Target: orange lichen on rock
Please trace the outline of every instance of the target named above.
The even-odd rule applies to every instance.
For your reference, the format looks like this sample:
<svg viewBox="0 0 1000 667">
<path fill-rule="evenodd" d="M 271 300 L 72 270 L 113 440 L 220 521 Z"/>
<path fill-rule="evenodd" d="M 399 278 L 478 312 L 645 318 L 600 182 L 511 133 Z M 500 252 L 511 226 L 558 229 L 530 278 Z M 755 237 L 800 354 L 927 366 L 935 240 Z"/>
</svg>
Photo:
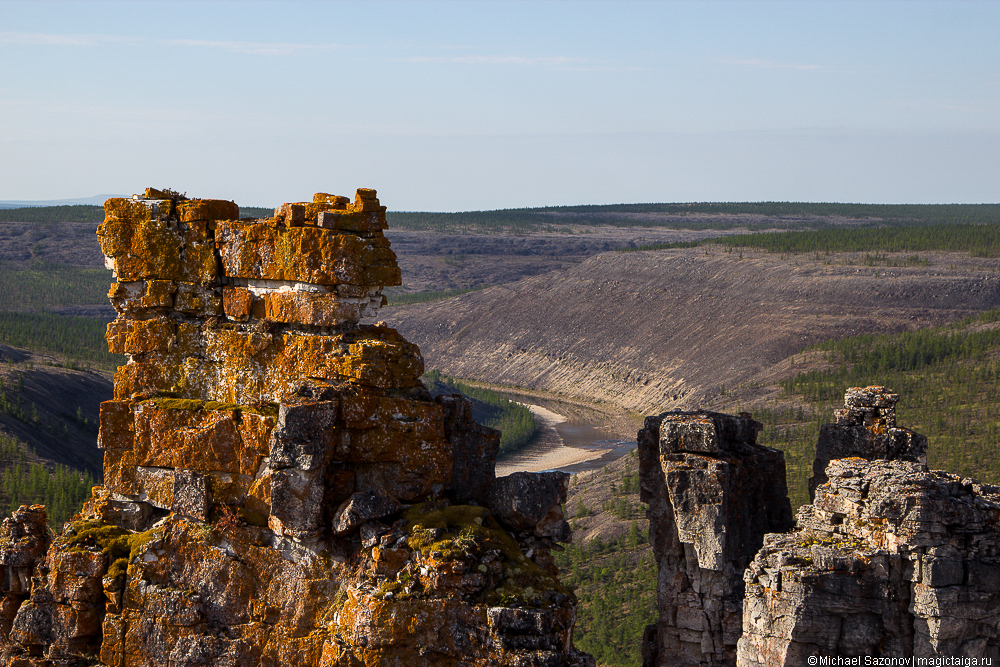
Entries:
<svg viewBox="0 0 1000 667">
<path fill-rule="evenodd" d="M 101 405 L 99 445 L 104 451 L 104 483 L 49 548 L 43 508 L 23 508 L 0 527 L 0 564 L 9 565 L 0 589 L 0 665 L 199 666 L 221 664 L 321 667 L 372 665 L 594 665 L 571 645 L 575 600 L 552 572 L 550 551 L 569 534 L 561 512 L 568 475 L 552 473 L 495 479 L 499 434 L 471 420 L 471 403 L 459 395 L 433 398 L 419 379 L 425 369 L 419 349 L 388 326 L 362 323 L 384 305 L 383 286 L 400 284 L 399 266 L 384 233 L 387 218 L 374 190 L 360 188 L 353 199 L 319 192 L 311 202 L 283 204 L 268 220 L 241 219 L 233 201 L 188 198 L 170 190 L 147 189 L 144 197 L 108 200 L 98 238 L 117 279 L 108 295 L 119 316 L 107 328 L 108 349 L 129 359 L 115 374 L 115 398 Z M 7 535 L 31 537 L 31 549 L 4 546 Z"/>
</svg>

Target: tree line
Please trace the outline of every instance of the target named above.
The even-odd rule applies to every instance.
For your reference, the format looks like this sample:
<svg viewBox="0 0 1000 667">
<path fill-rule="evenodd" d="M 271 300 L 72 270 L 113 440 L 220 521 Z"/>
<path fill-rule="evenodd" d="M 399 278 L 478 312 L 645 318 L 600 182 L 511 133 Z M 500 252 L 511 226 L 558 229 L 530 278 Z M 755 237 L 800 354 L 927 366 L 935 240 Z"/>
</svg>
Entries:
<svg viewBox="0 0 1000 667">
<path fill-rule="evenodd" d="M 52 264 L 36 261 L 28 268 L 22 269 L 0 262 L 0 310 L 29 311 L 42 311 L 54 307 L 87 304 L 108 304 L 107 293 L 112 280 L 110 272 L 105 269 L 88 269 L 64 265 Z"/>
<path fill-rule="evenodd" d="M 897 424 L 927 436 L 929 467 L 1000 484 L 1000 326 L 1000 308 L 944 326 L 886 335 L 862 335 L 822 342 L 804 350 L 805 356 L 818 357 L 825 367 L 800 372 L 778 383 L 784 394 L 780 408 L 777 401 L 736 407 L 748 410 L 765 426 L 757 441 L 785 452 L 789 493 L 794 507 L 808 501 L 806 487 L 821 425 L 834 421 L 832 411 L 843 406 L 845 389 L 854 386 L 884 385 L 899 394 Z M 798 402 L 798 407 L 792 407 L 787 401 Z"/>
<path fill-rule="evenodd" d="M 107 323 L 101 319 L 40 313 L 24 313 L 0 311 L 0 343 L 13 347 L 51 354 L 63 357 L 67 366 L 81 368 L 88 365 L 104 370 L 113 370 L 126 362 L 125 355 L 109 353 L 105 337 Z"/>
<path fill-rule="evenodd" d="M 458 392 L 472 399 L 474 403 L 474 418 L 483 425 L 501 431 L 500 454 L 509 454 L 530 444 L 539 430 L 539 426 L 534 416 L 528 408 L 494 391 L 466 384 L 456 379 L 443 376 L 439 370 L 435 369 L 424 375 L 423 380 L 433 395 Z"/>
<path fill-rule="evenodd" d="M 89 496 L 95 481 L 89 473 L 78 471 L 62 465 L 57 465 L 51 470 L 40 464 L 26 461 L 25 446 L 14 438 L 0 433 L 0 457 L 4 460 L 5 466 L 0 481 L 0 500 L 11 515 L 20 505 L 46 504 L 49 525 L 58 530 L 75 514 L 79 512 L 85 499 Z"/>
<path fill-rule="evenodd" d="M 798 231 L 773 232 L 726 236 L 695 241 L 651 244 L 619 250 L 627 252 L 697 247 L 711 245 L 722 245 L 729 251 L 752 248 L 768 252 L 789 254 L 850 252 L 867 253 L 859 261 L 867 266 L 884 265 L 927 265 L 927 259 L 916 256 L 902 258 L 890 257 L 882 253 L 944 251 L 967 252 L 976 257 L 1000 257 L 1000 224 L 964 224 L 934 224 L 922 226 L 888 226 L 850 229 L 844 228 Z"/>
</svg>

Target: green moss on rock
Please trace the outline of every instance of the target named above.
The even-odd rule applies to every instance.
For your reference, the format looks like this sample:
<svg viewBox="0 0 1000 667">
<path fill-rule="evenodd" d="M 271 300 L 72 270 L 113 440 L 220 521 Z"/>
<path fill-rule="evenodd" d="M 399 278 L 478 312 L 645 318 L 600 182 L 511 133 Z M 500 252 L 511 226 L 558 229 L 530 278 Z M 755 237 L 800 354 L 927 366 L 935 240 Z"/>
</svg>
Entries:
<svg viewBox="0 0 1000 667">
<path fill-rule="evenodd" d="M 67 550 L 71 552 L 98 549 L 109 557 L 111 563 L 106 576 L 114 578 L 125 573 L 128 564 L 147 543 L 158 536 L 158 531 L 154 530 L 136 533 L 117 526 L 96 521 L 82 521 L 71 524 L 74 534 L 65 541 Z"/>
<path fill-rule="evenodd" d="M 161 409 L 185 410 L 228 411 L 246 412 L 276 418 L 278 413 L 278 404 L 272 403 L 256 406 L 222 402 L 218 401 L 208 401 L 160 396 L 144 402 Z"/>
</svg>

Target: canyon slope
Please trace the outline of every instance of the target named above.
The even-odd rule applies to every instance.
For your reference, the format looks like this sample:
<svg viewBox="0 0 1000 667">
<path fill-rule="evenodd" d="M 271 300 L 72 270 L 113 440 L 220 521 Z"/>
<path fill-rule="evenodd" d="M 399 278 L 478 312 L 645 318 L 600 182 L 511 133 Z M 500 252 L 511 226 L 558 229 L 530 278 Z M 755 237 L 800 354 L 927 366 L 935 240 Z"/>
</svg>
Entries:
<svg viewBox="0 0 1000 667">
<path fill-rule="evenodd" d="M 634 252 L 609 252 L 590 257 L 569 269 L 536 276 L 441 301 L 382 310 L 384 320 L 422 348 L 428 368 L 438 368 L 447 375 L 601 401 L 644 414 L 676 408 L 693 408 L 730 387 L 759 380 L 814 342 L 863 333 L 889 333 L 941 324 L 1000 305 L 1000 262 L 959 253 L 929 253 L 912 266 L 868 266 L 856 255 L 781 255 L 762 252 L 734 253 L 717 246 Z"/>
</svg>

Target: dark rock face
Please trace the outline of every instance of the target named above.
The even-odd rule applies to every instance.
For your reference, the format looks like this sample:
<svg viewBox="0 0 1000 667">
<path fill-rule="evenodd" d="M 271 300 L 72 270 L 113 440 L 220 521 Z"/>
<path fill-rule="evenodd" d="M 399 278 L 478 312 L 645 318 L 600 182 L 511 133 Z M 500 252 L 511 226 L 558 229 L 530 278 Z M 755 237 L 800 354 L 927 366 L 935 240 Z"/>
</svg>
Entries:
<svg viewBox="0 0 1000 667">
<path fill-rule="evenodd" d="M 443 418 L 445 435 L 452 446 L 452 473 L 450 487 L 460 501 L 484 505 L 488 503 L 490 489 L 495 480 L 495 462 L 500 447 L 500 431 L 477 424 L 472 418 L 473 402 L 459 393 L 449 396 L 439 395 L 435 400 L 444 410 Z"/>
<path fill-rule="evenodd" d="M 570 477 L 568 473 L 556 472 L 536 473 L 518 472 L 497 479 L 490 490 L 489 507 L 497 519 L 516 530 L 529 533 L 539 538 L 548 538 L 558 541 L 566 541 L 570 538 L 571 532 L 560 507 L 565 503 Z"/>
<path fill-rule="evenodd" d="M 334 535 L 346 535 L 352 532 L 366 522 L 397 513 L 400 509 L 400 503 L 391 497 L 382 496 L 372 491 L 355 493 L 339 507 L 334 517 L 331 529 Z"/>
<path fill-rule="evenodd" d="M 0 582 L 0 637 L 8 635 L 18 609 L 31 592 L 31 580 L 35 567 L 43 561 L 50 542 L 49 535 L 46 524 L 47 519 L 44 506 L 34 505 L 29 507 L 23 506 L 6 519 L 0 527 Z"/>
<path fill-rule="evenodd" d="M 791 509 L 787 494 L 783 453 L 756 444 L 756 435 L 762 426 L 747 415 L 735 416 L 703 411 L 666 413 L 646 419 L 645 428 L 638 433 L 642 500 L 649 503 L 650 536 L 659 565 L 658 597 L 659 623 L 647 629 L 644 641 L 644 666 L 733 664 L 741 627 L 744 570 L 762 544 L 765 533 L 788 530 L 792 525 Z"/>
<path fill-rule="evenodd" d="M 837 423 L 824 425 L 818 445 L 813 503 L 800 508 L 794 533 L 770 535 L 744 575 L 747 586 L 737 664 L 742 667 L 801 665 L 810 656 L 961 657 L 1000 659 L 1000 488 L 938 471 L 929 471 L 923 463 L 927 438 L 895 426 L 894 409 L 898 396 L 881 387 L 848 389 L 845 409 L 836 411 Z"/>
</svg>

